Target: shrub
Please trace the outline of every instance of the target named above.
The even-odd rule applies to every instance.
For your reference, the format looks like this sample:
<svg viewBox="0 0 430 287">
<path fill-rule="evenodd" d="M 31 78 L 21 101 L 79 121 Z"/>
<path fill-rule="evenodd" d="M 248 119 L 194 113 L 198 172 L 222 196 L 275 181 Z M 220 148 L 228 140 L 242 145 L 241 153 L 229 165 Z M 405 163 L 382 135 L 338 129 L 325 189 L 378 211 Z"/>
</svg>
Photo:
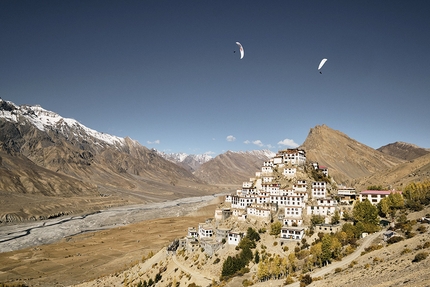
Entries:
<svg viewBox="0 0 430 287">
<path fill-rule="evenodd" d="M 412 262 L 417 263 L 415 262 L 419 262 L 427 258 L 428 254 L 427 252 L 419 252 L 421 253 L 417 253 L 415 257 L 412 261 Z"/>
<path fill-rule="evenodd" d="M 388 244 L 393 244 L 399 242 L 403 240 L 403 237 L 399 236 L 394 236 L 390 238 L 387 241 Z"/>
<path fill-rule="evenodd" d="M 427 241 L 423 244 L 423 248 L 429 248 L 430 246 L 430 242 L 428 241 Z"/>
<path fill-rule="evenodd" d="M 351 262 L 348 266 L 349 268 L 353 268 L 357 263 L 358 262 L 354 260 L 354 261 Z"/>
<path fill-rule="evenodd" d="M 406 248 L 401 251 L 401 255 L 402 255 L 412 252 L 412 250 L 408 248 Z"/>
<path fill-rule="evenodd" d="M 366 253 L 374 251 L 382 248 L 384 246 L 380 245 L 376 245 L 374 244 L 370 246 L 366 248 L 365 247 L 365 251 Z"/>
<path fill-rule="evenodd" d="M 335 273 L 340 273 L 342 270 L 343 269 L 339 267 L 335 269 Z"/>
<path fill-rule="evenodd" d="M 220 262 L 220 258 L 216 258 L 213 263 L 214 264 L 216 264 Z"/>
<path fill-rule="evenodd" d="M 420 225 L 417 229 L 418 232 L 421 233 L 421 234 L 426 232 L 427 231 L 427 227 L 423 226 L 425 225 Z"/>
<path fill-rule="evenodd" d="M 301 287 L 306 286 L 312 283 L 312 281 L 313 281 L 311 276 L 308 274 L 307 274 L 303 276 L 300 282 L 300 285 Z"/>
<path fill-rule="evenodd" d="M 295 282 L 293 278 L 289 275 L 288 275 L 285 281 L 285 285 L 287 285 L 291 284 Z"/>
<path fill-rule="evenodd" d="M 270 227 L 271 227 L 270 234 L 270 235 L 274 235 L 277 236 L 281 233 L 282 223 L 279 221 L 275 221 L 277 222 L 272 223 Z"/>
</svg>

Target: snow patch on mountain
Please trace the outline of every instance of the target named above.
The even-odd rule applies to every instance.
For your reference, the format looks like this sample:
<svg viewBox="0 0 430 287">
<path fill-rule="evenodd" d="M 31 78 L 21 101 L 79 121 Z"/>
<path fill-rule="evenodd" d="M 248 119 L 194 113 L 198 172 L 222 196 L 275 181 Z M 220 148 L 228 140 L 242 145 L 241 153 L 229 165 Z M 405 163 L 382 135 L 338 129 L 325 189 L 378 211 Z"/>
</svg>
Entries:
<svg viewBox="0 0 430 287">
<path fill-rule="evenodd" d="M 194 155 L 196 154 L 176 153 L 167 153 L 160 151 L 157 150 L 157 153 L 164 158 L 172 162 L 177 163 L 181 163 L 186 161 L 190 161 L 192 160 L 199 163 L 200 164 L 202 164 L 212 159 L 213 157 L 208 154 L 200 154 Z"/>
</svg>

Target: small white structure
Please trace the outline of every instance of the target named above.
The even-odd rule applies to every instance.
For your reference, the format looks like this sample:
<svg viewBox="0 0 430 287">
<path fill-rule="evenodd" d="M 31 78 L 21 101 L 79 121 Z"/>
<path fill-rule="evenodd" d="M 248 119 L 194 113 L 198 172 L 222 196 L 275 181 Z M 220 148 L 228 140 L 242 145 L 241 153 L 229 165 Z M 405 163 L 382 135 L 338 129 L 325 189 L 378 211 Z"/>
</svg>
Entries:
<svg viewBox="0 0 430 287">
<path fill-rule="evenodd" d="M 326 182 L 322 181 L 318 181 L 320 182 L 313 182 L 312 185 L 312 197 L 315 198 L 325 198 L 326 196 L 327 190 L 327 186 Z"/>
<path fill-rule="evenodd" d="M 258 206 L 251 206 L 247 208 L 247 215 L 249 216 L 253 216 L 261 218 L 266 220 L 270 220 L 271 216 L 271 210 L 268 208 L 266 208 Z"/>
<path fill-rule="evenodd" d="M 302 227 L 284 226 L 281 229 L 281 241 L 282 239 L 286 240 L 290 239 L 291 240 L 300 240 L 304 237 L 305 231 L 306 230 Z"/>
<path fill-rule="evenodd" d="M 214 234 L 214 229 L 212 225 L 205 223 L 199 223 L 198 232 L 200 240 L 201 239 L 205 238 L 209 238 L 213 236 Z"/>
<path fill-rule="evenodd" d="M 253 186 L 253 182 L 251 181 L 245 181 L 247 182 L 243 182 L 242 187 L 245 188 L 251 188 Z"/>
<path fill-rule="evenodd" d="M 298 180 L 296 184 L 293 185 L 293 190 L 297 192 L 306 192 L 307 188 L 307 184 L 306 180 Z"/>
<path fill-rule="evenodd" d="M 283 175 L 289 178 L 297 176 L 296 175 L 296 171 L 298 170 L 294 167 L 287 167 L 289 168 L 285 168 L 283 172 Z"/>
<path fill-rule="evenodd" d="M 337 194 L 339 198 L 341 203 L 348 203 L 357 199 L 357 194 L 355 188 L 343 187 L 338 187 L 338 189 Z"/>
<path fill-rule="evenodd" d="M 244 233 L 234 232 L 231 231 L 230 233 L 229 231 L 227 243 L 230 245 L 234 245 L 237 246 L 243 237 L 244 235 Z"/>
<path fill-rule="evenodd" d="M 194 227 L 190 227 L 188 228 L 188 232 L 187 236 L 190 237 L 196 238 L 198 237 L 198 233 L 197 231 Z"/>
<path fill-rule="evenodd" d="M 217 220 L 222 221 L 220 220 L 225 220 L 230 217 L 233 213 L 230 208 L 223 208 L 221 209 L 216 209 L 215 212 L 214 219 Z"/>
<path fill-rule="evenodd" d="M 230 234 L 231 229 L 229 228 L 216 228 L 216 231 L 215 229 L 216 234 L 215 236 L 217 240 L 221 241 L 222 239 L 226 239 L 227 241 L 228 237 L 229 232 Z"/>
<path fill-rule="evenodd" d="M 307 214 L 310 215 L 314 215 L 329 216 L 333 215 L 336 210 L 337 206 L 338 205 L 321 205 L 323 206 L 315 205 L 308 205 L 307 208 Z"/>
<path fill-rule="evenodd" d="M 319 166 L 319 169 L 327 178 L 329 174 L 328 173 L 328 168 L 324 166 Z"/>
<path fill-rule="evenodd" d="M 302 207 L 298 206 L 286 206 L 285 209 L 285 217 L 302 218 Z"/>
<path fill-rule="evenodd" d="M 273 171 L 273 170 L 272 166 L 263 166 L 261 170 L 263 176 L 264 175 L 272 175 Z"/>
</svg>

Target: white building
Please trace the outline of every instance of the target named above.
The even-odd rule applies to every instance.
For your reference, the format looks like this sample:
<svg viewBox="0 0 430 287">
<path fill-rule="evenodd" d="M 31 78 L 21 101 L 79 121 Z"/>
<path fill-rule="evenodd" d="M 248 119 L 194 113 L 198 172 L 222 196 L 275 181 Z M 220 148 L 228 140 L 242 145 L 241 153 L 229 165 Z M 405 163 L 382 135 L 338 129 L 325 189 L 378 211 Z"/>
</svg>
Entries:
<svg viewBox="0 0 430 287">
<path fill-rule="evenodd" d="M 261 169 L 262 175 L 272 175 L 273 171 L 273 170 L 272 166 L 263 166 Z"/>
<path fill-rule="evenodd" d="M 283 163 L 287 164 L 298 165 L 296 166 L 301 166 L 305 165 L 306 161 L 306 153 L 304 150 L 298 149 L 289 149 L 285 150 L 279 151 L 277 156 L 282 156 L 283 160 Z"/>
<path fill-rule="evenodd" d="M 247 182 L 243 182 L 242 187 L 243 188 L 252 188 L 253 184 L 253 182 L 251 181 L 245 181 Z"/>
<path fill-rule="evenodd" d="M 337 205 L 325 205 L 321 206 L 317 205 L 308 205 L 307 208 L 307 214 L 310 215 L 320 215 L 325 217 L 328 216 L 332 216 L 336 210 L 337 209 Z"/>
<path fill-rule="evenodd" d="M 288 226 L 301 226 L 303 223 L 303 216 L 302 218 L 303 213 L 303 209 L 302 207 L 294 206 L 286 206 L 283 218 L 283 225 Z"/>
<path fill-rule="evenodd" d="M 229 245 L 233 245 L 237 246 L 243 237 L 244 235 L 244 233 L 234 232 L 230 231 L 228 235 L 228 239 L 227 242 Z"/>
<path fill-rule="evenodd" d="M 214 229 L 212 225 L 205 223 L 199 223 L 198 231 L 200 240 L 201 239 L 204 238 L 209 238 L 213 236 L 214 234 Z"/>
<path fill-rule="evenodd" d="M 306 180 L 298 180 L 293 186 L 293 190 L 297 192 L 306 192 L 307 190 L 307 184 Z"/>
<path fill-rule="evenodd" d="M 359 196 L 360 203 L 361 202 L 362 202 L 366 199 L 368 199 L 373 205 L 377 205 L 383 198 L 387 197 L 392 193 L 402 193 L 401 191 L 387 190 L 365 190 L 367 191 L 362 191 Z"/>
<path fill-rule="evenodd" d="M 325 198 L 327 193 L 327 183 L 323 181 L 318 181 L 320 182 L 313 182 L 311 191 L 312 193 L 312 198 Z"/>
<path fill-rule="evenodd" d="M 250 195 L 252 196 L 247 195 L 239 196 L 235 195 L 237 196 L 232 195 L 230 201 L 231 199 L 231 207 L 234 208 L 239 208 L 244 209 L 248 206 L 256 202 L 257 196 L 255 195 Z"/>
<path fill-rule="evenodd" d="M 247 208 L 247 215 L 249 216 L 253 216 L 261 218 L 266 220 L 270 220 L 271 216 L 271 211 L 269 208 L 265 208 L 257 206 L 251 206 Z"/>
<path fill-rule="evenodd" d="M 190 237 L 196 238 L 198 237 L 198 233 L 197 231 L 194 227 L 190 227 L 188 228 L 188 232 L 187 236 Z"/>
<path fill-rule="evenodd" d="M 284 240 L 288 239 L 293 240 L 301 240 L 303 237 L 305 233 L 305 229 L 301 227 L 285 226 L 284 225 L 281 229 L 281 240 L 284 239 Z"/>
<path fill-rule="evenodd" d="M 274 195 L 270 197 L 270 202 L 278 205 L 279 206 L 299 206 L 304 207 L 305 202 L 304 204 L 303 198 L 302 196 L 290 195 L 286 195 L 278 196 Z"/>
<path fill-rule="evenodd" d="M 283 174 L 285 176 L 289 178 L 297 176 L 296 175 L 296 173 L 297 169 L 292 167 L 288 167 L 284 169 Z"/>
<path fill-rule="evenodd" d="M 338 189 L 337 194 L 339 198 L 341 203 L 349 203 L 349 202 L 357 199 L 357 193 L 355 189 L 355 188 L 342 187 L 338 187 Z"/>
</svg>

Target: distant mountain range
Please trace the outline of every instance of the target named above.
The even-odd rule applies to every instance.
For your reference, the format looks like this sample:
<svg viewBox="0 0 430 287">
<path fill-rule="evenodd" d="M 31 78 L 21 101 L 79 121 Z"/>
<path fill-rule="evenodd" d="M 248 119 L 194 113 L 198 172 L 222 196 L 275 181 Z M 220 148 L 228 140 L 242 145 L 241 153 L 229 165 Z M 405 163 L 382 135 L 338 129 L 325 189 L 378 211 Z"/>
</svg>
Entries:
<svg viewBox="0 0 430 287">
<path fill-rule="evenodd" d="M 96 131 L 84 126 L 75 120 L 64 118 L 39 106 L 16 105 L 11 102 L 0 99 L 0 202 L 3 207 L 0 211 L 0 221 L 28 219 L 33 216 L 46 217 L 67 213 L 74 213 L 120 205 L 152 201 L 160 201 L 190 196 L 196 196 L 234 190 L 260 170 L 263 162 L 274 156 L 274 152 L 268 150 L 235 152 L 228 151 L 213 158 L 207 155 L 169 154 L 149 149 L 129 138 L 122 138 Z M 389 186 L 401 186 L 412 180 L 422 180 L 429 179 L 430 167 L 429 151 L 411 144 L 399 143 L 390 144 L 376 150 L 324 125 L 311 128 L 308 136 L 300 148 L 306 151 L 308 161 L 314 161 L 329 168 L 329 173 L 336 182 L 348 185 L 355 185 L 357 189 L 369 184 L 383 184 Z M 398 175 L 391 180 L 387 180 L 392 174 Z"/>
<path fill-rule="evenodd" d="M 193 172 L 198 169 L 201 165 L 208 161 L 212 159 L 213 157 L 207 154 L 197 154 L 175 153 L 166 153 L 159 151 L 156 152 L 162 157 L 188 170 L 191 172 Z"/>
</svg>

